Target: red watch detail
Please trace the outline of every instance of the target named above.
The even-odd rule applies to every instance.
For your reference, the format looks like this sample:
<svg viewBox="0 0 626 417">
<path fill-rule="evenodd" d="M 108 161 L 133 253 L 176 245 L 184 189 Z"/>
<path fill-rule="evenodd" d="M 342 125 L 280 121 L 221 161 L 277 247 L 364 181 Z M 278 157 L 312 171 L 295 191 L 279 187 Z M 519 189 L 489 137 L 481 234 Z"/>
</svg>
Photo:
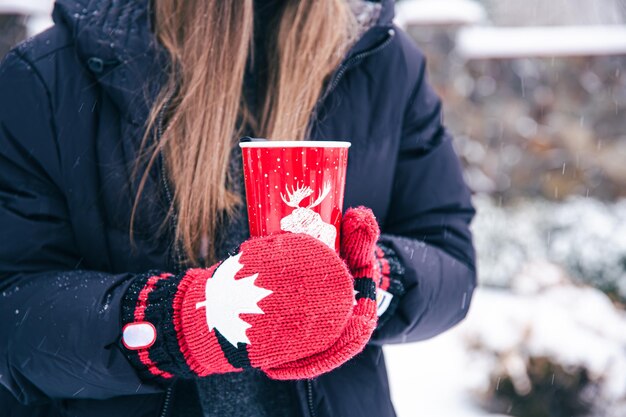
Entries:
<svg viewBox="0 0 626 417">
<path fill-rule="evenodd" d="M 160 274 L 162 275 L 150 277 L 146 284 L 139 294 L 137 304 L 134 313 L 135 322 L 127 325 L 124 327 L 140 322 L 144 322 L 145 314 L 145 310 L 148 305 L 148 296 L 154 289 L 157 282 L 163 279 L 167 279 L 172 274 Z M 144 364 L 151 374 L 168 379 L 175 377 L 171 373 L 161 370 L 150 358 L 148 349 L 154 342 L 154 341 L 149 345 L 139 349 L 138 354 L 140 361 Z M 156 339 L 156 328 L 155 330 L 155 341 Z"/>
<path fill-rule="evenodd" d="M 152 323 L 144 321 L 134 322 L 125 325 L 122 330 L 122 343 L 128 350 L 146 350 L 152 346 L 156 340 L 156 328 Z M 140 327 L 143 330 L 139 330 Z M 139 340 L 143 338 L 143 341 Z M 139 334 L 140 332 L 144 334 Z"/>
</svg>

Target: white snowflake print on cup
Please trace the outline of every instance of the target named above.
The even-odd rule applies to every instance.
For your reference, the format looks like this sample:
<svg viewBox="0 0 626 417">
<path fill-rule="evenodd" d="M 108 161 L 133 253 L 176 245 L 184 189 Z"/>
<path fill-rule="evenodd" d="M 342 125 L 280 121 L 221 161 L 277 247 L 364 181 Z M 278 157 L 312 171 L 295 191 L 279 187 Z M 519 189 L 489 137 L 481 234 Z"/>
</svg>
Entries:
<svg viewBox="0 0 626 417">
<path fill-rule="evenodd" d="M 328 195 L 331 190 L 331 183 L 325 183 L 316 200 L 305 207 L 300 207 L 301 201 L 313 194 L 313 190 L 307 186 L 298 186 L 289 191 L 288 186 L 286 192 L 288 196 L 284 196 L 281 192 L 281 198 L 285 204 L 294 208 L 293 212 L 280 220 L 281 230 L 296 233 L 303 233 L 313 237 L 324 243 L 334 250 L 337 231 L 334 226 L 323 221 L 321 215 L 311 209 L 321 203 Z"/>
</svg>

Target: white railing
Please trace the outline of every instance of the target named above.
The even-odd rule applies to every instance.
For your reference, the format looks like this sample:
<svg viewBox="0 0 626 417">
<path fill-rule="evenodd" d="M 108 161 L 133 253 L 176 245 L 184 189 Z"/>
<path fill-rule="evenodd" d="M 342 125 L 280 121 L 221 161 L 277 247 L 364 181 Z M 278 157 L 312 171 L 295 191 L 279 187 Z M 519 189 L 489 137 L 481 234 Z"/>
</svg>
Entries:
<svg viewBox="0 0 626 417">
<path fill-rule="evenodd" d="M 50 14 L 53 4 L 53 0 L 0 0 L 0 14 L 7 14 L 11 13 L 28 15 L 39 14 Z"/>
<path fill-rule="evenodd" d="M 440 24 L 449 25 L 461 25 L 474 24 L 486 20 L 486 14 L 484 8 L 474 1 L 470 0 L 412 0 L 396 3 L 396 16 L 395 23 L 399 26 L 404 28 L 415 25 L 436 25 Z"/>
<path fill-rule="evenodd" d="M 563 26 L 541 27 L 465 27 L 460 29 L 457 35 L 456 52 L 465 59 L 479 59 L 529 57 L 548 57 L 610 55 L 619 55 L 626 54 L 626 26 L 616 25 L 605 25 L 601 26 Z"/>
</svg>

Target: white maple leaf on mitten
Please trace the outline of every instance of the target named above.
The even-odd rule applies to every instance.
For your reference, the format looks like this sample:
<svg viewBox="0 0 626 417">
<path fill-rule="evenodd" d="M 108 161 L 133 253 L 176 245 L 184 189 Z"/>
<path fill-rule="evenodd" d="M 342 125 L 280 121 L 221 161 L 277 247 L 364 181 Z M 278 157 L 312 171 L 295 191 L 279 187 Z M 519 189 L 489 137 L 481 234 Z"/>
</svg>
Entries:
<svg viewBox="0 0 626 417">
<path fill-rule="evenodd" d="M 241 314 L 265 314 L 258 305 L 261 300 L 271 294 L 271 290 L 258 287 L 254 284 L 259 273 L 243 278 L 235 279 L 236 274 L 244 267 L 239 261 L 241 253 L 230 257 L 220 264 L 211 278 L 207 279 L 205 286 L 205 301 L 196 304 L 196 308 L 205 307 L 207 324 L 210 331 L 216 328 L 223 337 L 236 347 L 238 343 L 251 344 L 245 331 L 252 326 L 238 316 Z"/>
</svg>

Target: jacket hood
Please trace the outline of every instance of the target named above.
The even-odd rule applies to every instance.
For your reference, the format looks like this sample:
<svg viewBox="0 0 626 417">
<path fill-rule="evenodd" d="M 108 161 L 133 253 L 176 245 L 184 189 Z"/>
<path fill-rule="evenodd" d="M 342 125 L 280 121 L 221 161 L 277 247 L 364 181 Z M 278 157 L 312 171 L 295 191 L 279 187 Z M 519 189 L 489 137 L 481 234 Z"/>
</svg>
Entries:
<svg viewBox="0 0 626 417">
<path fill-rule="evenodd" d="M 66 27 L 72 33 L 79 58 L 94 75 L 116 102 L 123 114 L 127 114 L 135 124 L 143 123 L 149 110 L 149 106 L 163 82 L 156 74 L 164 75 L 162 70 L 167 64 L 166 54 L 157 44 L 151 28 L 149 4 L 151 0 L 56 0 L 53 17 L 56 24 Z M 371 1 L 359 0 L 348 0 L 355 11 L 360 13 L 368 7 L 354 7 L 359 4 L 375 8 L 376 19 L 367 26 L 390 27 L 394 14 L 394 0 Z M 374 40 L 372 36 L 367 36 L 359 40 L 353 49 L 361 50 Z"/>
<path fill-rule="evenodd" d="M 148 0 L 57 0 L 53 13 L 55 24 L 66 27 L 74 40 L 78 56 L 120 108 L 122 114 L 126 114 L 134 124 L 143 123 L 149 111 L 149 104 L 155 96 L 162 81 L 157 75 L 163 75 L 162 67 L 167 63 L 164 51 L 157 47 L 156 39 L 152 34 L 149 16 Z"/>
<path fill-rule="evenodd" d="M 149 0 L 57 0 L 55 4 L 54 17 L 56 23 L 65 25 L 72 31 L 81 55 L 88 56 L 98 56 L 106 61 L 126 56 L 135 56 L 154 46 L 154 38 L 151 34 L 149 14 Z M 357 4 L 370 5 L 378 8 L 376 21 L 373 23 L 377 26 L 390 26 L 394 16 L 394 0 L 369 1 L 365 0 L 347 0 L 356 12 L 361 12 L 363 8 L 359 8 Z"/>
</svg>

